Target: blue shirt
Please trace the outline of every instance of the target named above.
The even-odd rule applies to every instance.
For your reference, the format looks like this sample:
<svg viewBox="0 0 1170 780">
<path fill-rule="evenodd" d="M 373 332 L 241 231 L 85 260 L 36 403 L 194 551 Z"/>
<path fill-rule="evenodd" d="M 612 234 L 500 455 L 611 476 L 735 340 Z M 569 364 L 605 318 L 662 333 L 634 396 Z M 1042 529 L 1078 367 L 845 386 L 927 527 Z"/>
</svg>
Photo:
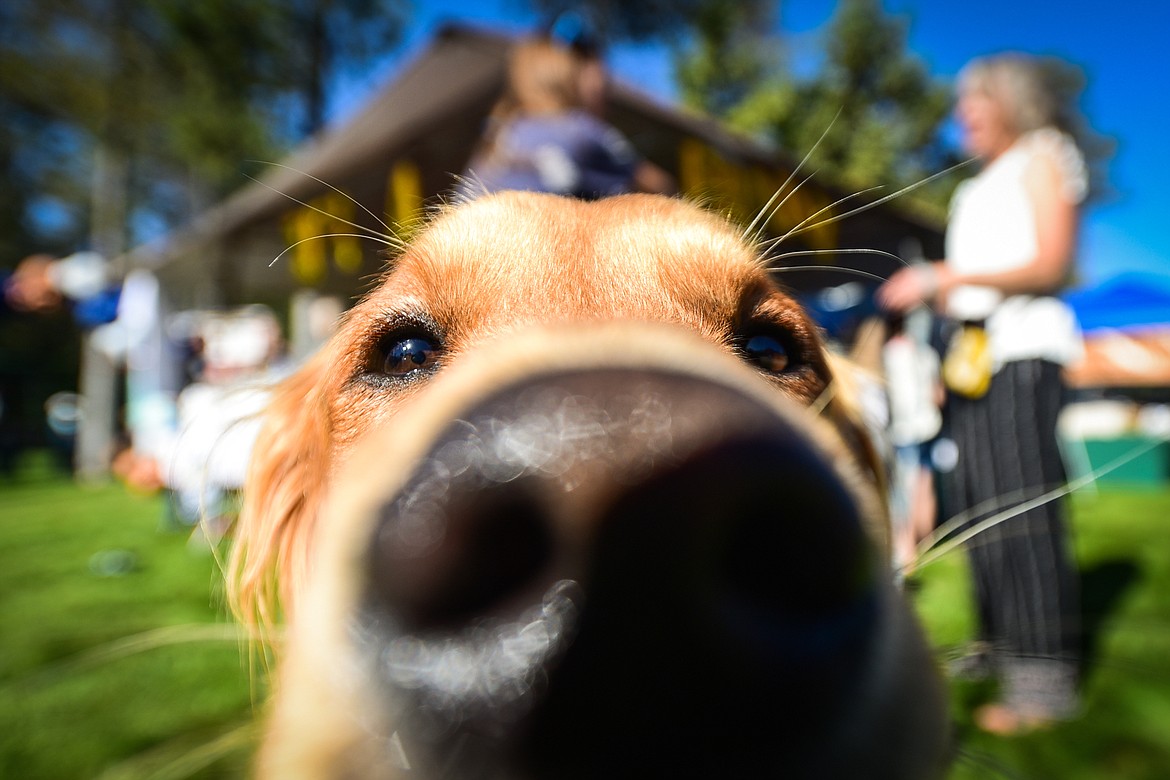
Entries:
<svg viewBox="0 0 1170 780">
<path fill-rule="evenodd" d="M 495 149 L 485 158 L 473 160 L 469 167 L 469 177 L 473 180 L 463 188 L 472 193 L 483 191 L 520 190 L 556 193 L 587 199 L 594 199 L 631 191 L 638 157 L 626 138 L 613 127 L 581 109 L 563 114 L 517 118 L 501 128 Z"/>
</svg>

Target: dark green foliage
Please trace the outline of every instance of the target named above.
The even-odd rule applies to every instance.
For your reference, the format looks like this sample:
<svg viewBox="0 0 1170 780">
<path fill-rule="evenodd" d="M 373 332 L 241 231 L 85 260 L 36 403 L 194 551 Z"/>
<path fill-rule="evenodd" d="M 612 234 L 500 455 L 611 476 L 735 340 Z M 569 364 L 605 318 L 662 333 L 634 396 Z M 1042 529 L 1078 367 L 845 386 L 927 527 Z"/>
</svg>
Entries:
<svg viewBox="0 0 1170 780">
<path fill-rule="evenodd" d="M 876 0 L 844 0 L 821 40 L 815 63 L 797 62 L 786 38 L 757 16 L 725 14 L 698 28 L 693 44 L 678 58 L 678 74 L 687 104 L 721 117 L 739 130 L 767 139 L 798 159 L 809 155 L 809 168 L 854 190 L 881 185 L 883 194 L 919 181 L 958 161 L 940 138 L 941 125 L 949 110 L 951 95 L 946 85 L 931 77 L 923 63 L 906 50 L 906 21 L 888 16 Z M 916 199 L 940 217 L 953 181 L 925 189 Z"/>
<path fill-rule="evenodd" d="M 243 160 L 276 158 L 289 145 L 322 126 L 325 85 L 335 73 L 361 64 L 395 44 L 404 20 L 398 0 L 203 0 L 10 0 L 0 10 L 0 113 L 25 120 L 8 128 L 0 146 L 0 165 L 6 151 L 18 158 L 27 175 L 23 185 L 37 195 L 53 189 L 48 173 L 35 174 L 67 160 L 72 189 L 58 195 L 84 222 L 103 183 L 91 192 L 91 161 L 96 149 L 128 166 L 128 176 L 110 185 L 127 191 L 103 196 L 125 198 L 123 229 L 133 244 L 138 221 L 148 218 L 165 226 L 177 224 L 246 181 L 239 172 Z M 70 155 L 55 155 L 38 136 L 45 127 L 62 126 L 74 143 Z M 7 180 L 0 187 L 0 207 L 12 197 Z M 35 231 L 30 240 L 49 242 L 52 231 Z M 28 203 L 16 218 L 27 219 Z"/>
<path fill-rule="evenodd" d="M 698 10 L 693 23 L 693 39 L 685 54 L 679 50 L 675 56 L 675 74 L 684 104 L 714 116 L 727 116 L 752 95 L 777 67 L 778 60 L 760 31 L 769 29 L 772 22 L 769 3 L 741 3 L 734 0 L 706 0 Z"/>
<path fill-rule="evenodd" d="M 34 252 L 59 256 L 90 248 L 113 258 L 186 222 L 247 181 L 241 170 L 247 160 L 278 160 L 291 145 L 322 126 L 326 85 L 337 72 L 357 67 L 395 44 L 404 22 L 401 0 L 3 0 L 0 11 L 0 269 L 9 269 Z M 8 406 L 0 435 L 40 443 L 44 423 L 39 410 L 49 390 L 76 388 L 78 331 L 64 318 L 23 315 L 0 320 L 0 392 Z"/>
<path fill-rule="evenodd" d="M 770 16 L 769 9 L 784 4 L 705 0 L 693 17 L 693 34 L 676 55 L 676 73 L 685 104 L 721 119 L 740 130 L 772 142 L 793 157 L 809 157 L 808 167 L 854 191 L 878 186 L 877 197 L 920 182 L 961 162 L 967 155 L 951 143 L 942 130 L 953 101 L 952 86 L 930 74 L 925 64 L 907 49 L 908 18 L 888 14 L 879 0 L 842 0 L 813 51 L 796 48 Z M 1078 106 L 1086 75 L 1076 66 L 1055 58 L 1040 58 L 1052 94 L 1064 109 L 1060 124 L 1075 135 L 1089 163 L 1094 195 L 1109 194 L 1105 163 L 1115 147 L 1112 139 L 1095 133 Z M 905 196 L 903 203 L 941 221 L 952 191 L 964 173 L 941 176 Z"/>
</svg>

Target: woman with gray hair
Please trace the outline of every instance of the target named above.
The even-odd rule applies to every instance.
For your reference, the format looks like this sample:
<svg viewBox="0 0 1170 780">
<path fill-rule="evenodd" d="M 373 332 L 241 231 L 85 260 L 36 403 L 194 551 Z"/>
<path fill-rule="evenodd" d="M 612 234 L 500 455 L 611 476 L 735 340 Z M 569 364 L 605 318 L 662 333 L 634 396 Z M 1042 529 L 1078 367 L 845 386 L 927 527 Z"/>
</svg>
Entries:
<svg viewBox="0 0 1170 780">
<path fill-rule="evenodd" d="M 1055 295 L 1067 283 L 1075 258 L 1080 207 L 1089 190 L 1085 160 L 1071 134 L 1078 118 L 1053 61 L 1020 54 L 1002 54 L 972 61 L 960 74 L 957 113 L 967 149 L 983 164 L 979 172 L 956 189 L 947 232 L 945 260 L 900 271 L 878 290 L 878 302 L 891 311 L 904 311 L 932 298 L 955 325 L 956 333 L 942 365 L 947 391 L 946 414 L 959 455 L 947 487 L 968 528 L 990 521 L 968 544 L 982 637 L 964 670 L 997 674 L 1001 682 L 1000 700 L 977 709 L 974 720 L 983 729 L 1005 735 L 1073 716 L 1078 707 L 1080 619 L 1075 566 L 1068 548 L 1064 505 L 1059 499 L 1043 500 L 1011 517 L 1008 510 L 1044 496 L 1067 481 L 1057 443 L 1056 424 L 1063 396 L 1062 367 L 1078 358 L 1082 346 L 1073 313 Z"/>
</svg>

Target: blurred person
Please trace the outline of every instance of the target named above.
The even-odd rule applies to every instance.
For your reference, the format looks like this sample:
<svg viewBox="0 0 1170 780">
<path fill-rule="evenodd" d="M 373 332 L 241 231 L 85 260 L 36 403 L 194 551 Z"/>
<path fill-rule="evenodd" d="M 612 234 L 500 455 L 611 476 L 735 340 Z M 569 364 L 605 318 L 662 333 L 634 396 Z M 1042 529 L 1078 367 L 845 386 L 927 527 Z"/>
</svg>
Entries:
<svg viewBox="0 0 1170 780">
<path fill-rule="evenodd" d="M 1066 283 L 1074 260 L 1080 206 L 1089 191 L 1085 161 L 1072 136 L 1078 114 L 1049 77 L 1044 60 L 1021 54 L 1001 54 L 972 61 L 959 76 L 957 116 L 968 149 L 982 162 L 980 173 L 960 186 L 953 197 L 944 261 L 898 271 L 878 292 L 879 301 L 890 311 L 905 311 L 933 297 L 956 324 L 957 332 L 943 361 L 949 428 L 959 452 L 948 486 L 955 509 L 968 512 L 967 528 L 1065 483 L 1066 477 L 1057 441 L 1056 422 L 1063 396 L 1062 367 L 1079 357 L 1082 346 L 1073 313 L 1055 295 Z M 1001 699 L 981 707 L 973 714 L 978 727 L 1009 735 L 1073 716 L 1078 709 L 1079 607 L 1075 567 L 1068 545 L 1064 504 L 1052 499 L 977 534 L 969 543 L 982 643 L 960 671 L 998 674 Z"/>
<path fill-rule="evenodd" d="M 228 311 L 188 312 L 176 327 L 187 332 L 187 341 L 199 343 L 198 375 L 177 394 L 175 426 L 156 452 L 161 480 L 173 497 L 169 507 L 177 524 L 196 526 L 196 532 L 213 543 L 223 534 L 231 511 L 231 498 L 241 485 L 258 427 L 260 413 L 269 401 L 269 385 L 284 375 L 290 367 L 284 363 L 284 347 L 277 316 L 266 306 L 255 304 Z"/>
<path fill-rule="evenodd" d="M 894 449 L 894 456 L 890 487 L 893 528 L 893 549 L 896 569 L 903 574 L 913 568 L 918 543 L 929 535 L 935 524 L 936 508 L 934 481 L 930 455 L 931 443 L 940 432 L 942 395 L 938 356 L 929 343 L 931 316 L 927 307 L 919 307 L 904 315 L 899 314 L 892 317 L 889 324 L 890 335 L 882 346 L 881 361 L 889 407 L 889 437 Z"/>
<path fill-rule="evenodd" d="M 569 11 L 561 14 L 552 21 L 547 32 L 548 38 L 552 41 L 568 47 L 578 60 L 577 89 L 580 106 L 599 118 L 605 119 L 609 78 L 602 54 L 601 44 L 594 25 L 589 19 L 574 11 Z"/>
<path fill-rule="evenodd" d="M 123 288 L 105 258 L 95 252 L 78 252 L 63 258 L 42 254 L 33 254 L 22 259 L 13 270 L 0 270 L 0 317 L 34 315 L 46 317 L 45 324 L 51 329 L 59 326 L 50 319 L 66 311 L 82 332 L 83 355 L 90 355 L 92 339 L 116 319 Z M 59 397 L 51 405 L 46 398 L 45 435 L 58 467 L 68 471 L 71 452 L 83 431 L 82 417 L 66 422 L 54 413 L 67 407 Z M 28 442 L 18 413 L 6 419 L 0 414 L 0 470 L 7 471 Z M 0 396 L 11 402 L 23 398 L 23 389 L 29 385 L 31 378 L 23 368 L 15 375 L 0 376 Z M 51 372 L 60 371 L 49 366 L 61 366 L 61 357 L 54 357 L 41 366 Z M 113 426 L 113 402 L 111 398 L 109 414 L 105 417 Z M 90 420 L 104 419 L 100 411 L 90 416 Z M 83 367 L 81 381 L 86 383 L 88 375 Z"/>
<path fill-rule="evenodd" d="M 4 304 L 20 312 L 39 313 L 50 312 L 68 303 L 78 324 L 87 330 L 114 321 L 122 287 L 113 276 L 108 262 L 99 254 L 92 252 L 78 252 L 60 259 L 44 254 L 34 254 L 23 259 L 3 281 Z"/>
<path fill-rule="evenodd" d="M 600 118 L 604 88 L 604 71 L 598 71 L 601 60 L 545 36 L 518 42 L 509 59 L 507 88 L 490 115 L 486 134 L 469 164 L 468 177 L 460 191 L 466 196 L 503 190 L 540 191 L 591 199 L 633 191 L 672 192 L 674 182 L 663 170 L 640 158 L 630 143 L 620 132 Z"/>
<path fill-rule="evenodd" d="M 62 300 L 60 292 L 53 284 L 50 277 L 49 269 L 56 259 L 49 255 L 37 254 L 26 257 L 13 270 L 3 272 L 3 295 L 0 300 L 9 310 L 25 312 L 39 312 L 50 311 L 60 305 Z"/>
<path fill-rule="evenodd" d="M 165 331 L 170 311 L 158 279 L 146 269 L 135 269 L 119 280 L 107 260 L 95 252 L 78 252 L 60 259 L 43 254 L 24 258 L 4 284 L 4 296 L 9 305 L 20 311 L 42 313 L 68 305 L 78 325 L 87 333 L 86 350 L 99 355 L 113 367 L 125 367 L 125 427 L 130 439 L 112 455 L 112 471 L 133 487 L 150 492 L 164 485 L 158 471 L 159 458 L 173 436 L 176 420 L 175 400 L 183 384 L 182 353 Z"/>
<path fill-rule="evenodd" d="M 165 485 L 159 466 L 173 438 L 177 422 L 176 400 L 184 382 L 184 357 L 182 347 L 171 338 L 167 326 L 172 316 L 170 305 L 157 277 L 149 271 L 140 268 L 132 271 L 125 277 L 115 319 L 94 331 L 91 340 L 92 347 L 106 357 L 111 364 L 125 368 L 125 427 L 130 448 L 119 453 L 115 475 L 126 476 L 129 484 L 142 491 L 154 491 Z"/>
</svg>

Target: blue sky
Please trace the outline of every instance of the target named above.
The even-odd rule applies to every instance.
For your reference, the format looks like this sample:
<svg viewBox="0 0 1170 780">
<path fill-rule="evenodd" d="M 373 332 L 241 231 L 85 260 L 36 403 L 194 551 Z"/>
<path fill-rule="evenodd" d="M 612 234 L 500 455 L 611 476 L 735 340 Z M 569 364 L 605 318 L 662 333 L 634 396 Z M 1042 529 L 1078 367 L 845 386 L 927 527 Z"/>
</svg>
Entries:
<svg viewBox="0 0 1170 780">
<path fill-rule="evenodd" d="M 1111 200 L 1094 205 L 1086 214 L 1080 260 L 1081 279 L 1091 284 L 1130 270 L 1155 271 L 1170 277 L 1170 219 L 1163 217 L 1170 202 L 1165 192 L 1170 188 L 1170 88 L 1170 4 L 1161 0 L 1127 0 L 1114 5 L 1084 0 L 1040 4 L 1023 0 L 983 0 L 977 4 L 949 0 L 883 0 L 887 10 L 910 21 L 908 45 L 935 76 L 949 80 L 971 57 L 1008 49 L 1060 56 L 1081 66 L 1089 77 L 1083 108 L 1098 131 L 1116 138 L 1119 147 L 1110 167 L 1111 182 L 1117 193 Z M 520 0 L 483 0 L 473 3 L 450 0 L 415 0 L 407 44 L 364 77 L 343 82 L 334 101 L 334 114 L 342 118 L 423 47 L 442 21 L 461 20 L 503 30 L 524 31 L 540 21 Z M 674 96 L 669 55 L 659 46 L 620 46 L 609 51 L 609 64 L 616 77 L 669 101 Z M 831 0 L 782 0 L 781 29 L 795 36 L 796 45 L 812 48 L 837 5 Z"/>
</svg>

